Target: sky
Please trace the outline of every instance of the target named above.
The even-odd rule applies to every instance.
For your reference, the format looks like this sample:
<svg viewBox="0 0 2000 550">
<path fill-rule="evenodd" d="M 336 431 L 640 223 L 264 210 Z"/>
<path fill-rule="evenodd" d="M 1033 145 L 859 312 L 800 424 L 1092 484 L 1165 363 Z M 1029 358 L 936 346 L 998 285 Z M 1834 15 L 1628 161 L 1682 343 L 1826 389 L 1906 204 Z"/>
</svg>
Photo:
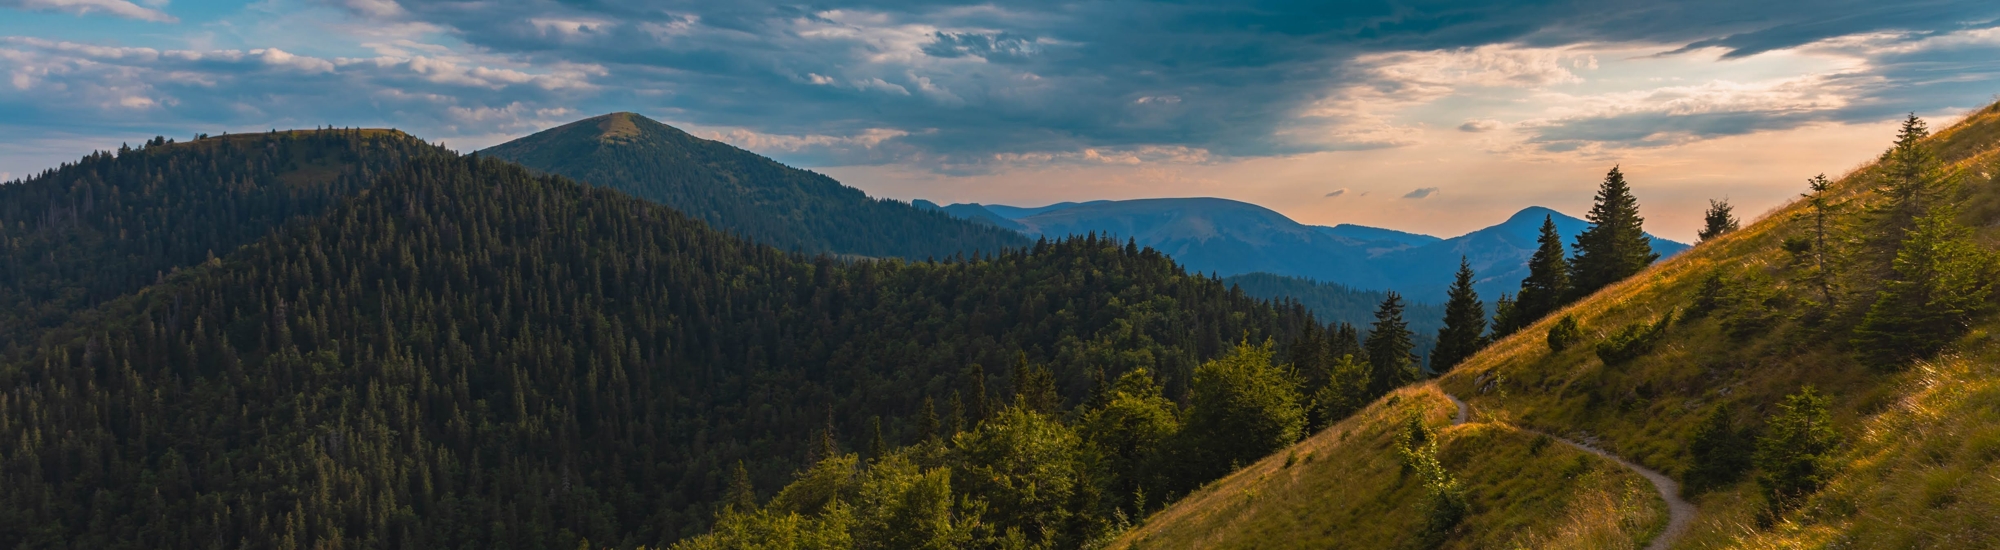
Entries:
<svg viewBox="0 0 2000 550">
<path fill-rule="evenodd" d="M 919 1 L 349 0 L 0 0 L 0 181 L 21 178 L 86 154 L 152 138 L 313 127 L 395 127 L 466 152 L 600 113 L 630 111 L 822 173 L 881 197 L 1030 206 L 1070 200 L 1211 196 L 1257 203 L 1309 224 L 1355 223 L 1448 236 L 1494 224 L 1532 204 L 1583 215 L 1604 172 L 1618 165 L 1632 183 L 1652 233 L 1691 241 L 1709 199 L 1727 199 L 1748 219 L 1793 199 L 1814 174 L 1840 175 L 1885 150 L 1901 117 L 1912 112 L 1940 127 L 2000 95 L 2000 3 L 1989 0 L 1656 1 L 1258 0 Z"/>
</svg>

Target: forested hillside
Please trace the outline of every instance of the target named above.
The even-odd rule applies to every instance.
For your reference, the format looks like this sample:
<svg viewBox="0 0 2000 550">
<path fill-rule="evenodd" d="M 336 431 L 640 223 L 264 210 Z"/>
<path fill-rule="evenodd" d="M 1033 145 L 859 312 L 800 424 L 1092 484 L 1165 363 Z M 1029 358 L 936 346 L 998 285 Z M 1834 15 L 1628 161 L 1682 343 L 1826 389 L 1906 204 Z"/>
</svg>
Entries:
<svg viewBox="0 0 2000 550">
<path fill-rule="evenodd" d="M 768 495 L 806 466 L 854 449 L 882 450 L 961 430 L 1002 413 L 1002 395 L 1030 387 L 1049 411 L 1084 402 L 1107 381 L 1145 368 L 1169 398 L 1185 396 L 1199 365 L 1238 344 L 1318 331 L 1301 306 L 1273 307 L 1207 278 L 1186 275 L 1162 254 L 1106 239 L 1068 239 L 958 263 L 809 260 L 737 239 L 664 207 L 483 158 L 428 156 L 393 170 L 313 220 L 284 225 L 276 234 L 77 316 L 0 368 L 0 521 L 0 545 L 101 547 L 379 547 L 576 548 L 584 538 L 599 546 L 661 545 L 706 528 L 733 478 L 739 494 Z"/>
<path fill-rule="evenodd" d="M 365 187 L 378 175 L 413 157 L 440 154 L 444 151 L 400 132 L 379 130 L 323 130 L 210 137 L 181 144 L 160 137 L 134 148 L 99 153 L 0 188 L 0 349 L 61 323 L 74 312 L 153 284 L 178 267 L 195 265 L 263 237 L 292 217 L 317 215 L 336 200 Z"/>
<path fill-rule="evenodd" d="M 919 260 L 985 253 L 1026 246 L 1029 241 L 1013 231 L 963 220 L 893 200 L 870 198 L 860 191 L 818 173 L 797 169 L 724 143 L 699 138 L 634 113 L 613 113 L 554 128 L 481 151 L 541 171 L 622 191 L 675 208 L 713 226 L 783 250 Z"/>
</svg>

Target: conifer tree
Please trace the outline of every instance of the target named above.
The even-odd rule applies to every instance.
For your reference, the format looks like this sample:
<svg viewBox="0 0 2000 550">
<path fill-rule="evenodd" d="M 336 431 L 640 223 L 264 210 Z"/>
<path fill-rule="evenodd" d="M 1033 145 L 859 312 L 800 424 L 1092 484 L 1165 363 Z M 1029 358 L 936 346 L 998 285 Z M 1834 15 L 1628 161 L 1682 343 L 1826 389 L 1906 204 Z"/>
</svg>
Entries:
<svg viewBox="0 0 2000 550">
<path fill-rule="evenodd" d="M 1834 275 L 1829 257 L 1833 252 L 1829 247 L 1829 222 L 1834 206 L 1827 195 L 1831 188 L 1832 182 L 1822 173 L 1808 180 L 1809 192 L 1801 195 L 1806 199 L 1813 221 L 1813 246 L 1812 255 L 1813 269 L 1809 277 L 1813 287 L 1821 293 L 1821 307 L 1831 308 L 1836 305 L 1833 285 Z"/>
<path fill-rule="evenodd" d="M 1311 413 L 1308 426 L 1309 431 L 1316 432 L 1352 415 L 1366 405 L 1369 399 L 1368 393 L 1370 385 L 1370 365 L 1351 354 L 1341 356 L 1330 368 L 1331 374 L 1328 383 L 1313 393 L 1310 400 Z"/>
<path fill-rule="evenodd" d="M 1376 320 L 1364 345 L 1370 365 L 1368 393 L 1369 398 L 1381 396 L 1401 386 L 1415 381 L 1418 376 L 1413 349 L 1412 336 L 1402 315 L 1405 307 L 1399 294 L 1391 291 L 1376 311 Z"/>
<path fill-rule="evenodd" d="M 747 469 L 743 461 L 739 460 L 732 470 L 731 480 L 722 503 L 737 512 L 750 512 L 757 509 L 757 498 Z"/>
<path fill-rule="evenodd" d="M 1773 514 L 1780 514 L 1797 506 L 1807 497 L 1821 489 L 1832 476 L 1834 455 L 1841 443 L 1840 435 L 1834 426 L 1827 407 L 1829 400 L 1808 386 L 1799 393 L 1787 396 L 1781 404 L 1779 413 L 1767 422 L 1765 434 L 1758 442 L 1755 458 L 1760 474 L 1758 480 Z"/>
<path fill-rule="evenodd" d="M 1893 246 L 1904 230 L 1910 228 L 1931 206 L 1931 200 L 1942 187 L 1946 179 L 1942 162 L 1926 141 L 1930 134 L 1926 123 L 1912 112 L 1904 121 L 1894 146 L 1881 157 L 1882 173 L 1881 192 L 1888 200 L 1878 212 L 1882 226 L 1879 234 L 1889 239 L 1885 244 Z"/>
<path fill-rule="evenodd" d="M 1609 171 L 1596 196 L 1596 202 L 1586 219 L 1593 224 L 1576 238 L 1576 256 L 1570 261 L 1572 298 L 1578 299 L 1643 270 L 1658 258 L 1643 230 L 1643 219 L 1638 212 L 1638 203 L 1619 168 L 1615 167 Z"/>
<path fill-rule="evenodd" d="M 1331 336 L 1326 344 L 1326 356 L 1329 361 L 1337 362 L 1340 357 L 1350 356 L 1357 361 L 1365 361 L 1366 352 L 1361 343 L 1358 328 L 1349 323 L 1342 322 L 1337 327 L 1330 329 Z"/>
<path fill-rule="evenodd" d="M 967 376 L 969 383 L 968 393 L 970 393 L 969 401 L 965 403 L 966 409 L 965 425 L 960 429 L 970 429 L 974 427 L 992 412 L 988 405 L 988 391 L 986 387 L 986 378 L 983 366 L 975 362 L 968 369 Z"/>
<path fill-rule="evenodd" d="M 1495 303 L 1494 313 L 1491 323 L 1492 330 L 1491 339 L 1496 341 L 1510 335 L 1519 330 L 1518 308 L 1513 296 L 1507 293 L 1502 293 Z"/>
<path fill-rule="evenodd" d="M 1227 356 L 1206 362 L 1195 369 L 1182 445 L 1187 468 L 1182 480 L 1212 479 L 1227 473 L 1233 467 L 1248 464 L 1299 440 L 1306 418 L 1294 383 L 1286 373 L 1272 365 L 1273 351 L 1270 343 L 1259 345 L 1241 343 Z"/>
<path fill-rule="evenodd" d="M 1717 407 L 1707 416 L 1692 435 L 1687 446 L 1691 466 L 1683 476 L 1683 494 L 1690 496 L 1737 482 L 1750 468 L 1755 443 L 1733 424 L 1729 408 L 1725 405 Z"/>
<path fill-rule="evenodd" d="M 941 421 L 932 398 L 926 396 L 921 407 L 916 428 L 919 441 L 931 441 L 943 435 L 939 431 L 941 427 Z"/>
<path fill-rule="evenodd" d="M 1935 353 L 1970 330 L 1969 320 L 1990 308 L 1994 256 L 1970 239 L 1969 229 L 1956 221 L 1954 209 L 1941 207 L 1918 219 L 1899 249 L 1893 263 L 1893 275 L 1886 281 L 1855 333 L 1854 342 L 1871 365 L 1885 369 L 1895 369 L 1911 359 Z"/>
<path fill-rule="evenodd" d="M 1509 332 L 1525 327 L 1558 309 L 1568 301 L 1572 294 L 1569 264 L 1561 235 L 1551 217 L 1546 217 L 1537 238 L 1538 247 L 1528 264 L 1530 273 L 1522 282 L 1520 291 L 1516 298 Z"/>
<path fill-rule="evenodd" d="M 1050 414 L 1055 412 L 1061 407 L 1061 399 L 1056 389 L 1053 373 L 1046 367 L 1029 363 L 1024 352 L 1018 355 L 1013 377 L 1015 387 L 1014 404 L 1042 414 Z"/>
<path fill-rule="evenodd" d="M 1444 323 L 1438 334 L 1437 343 L 1430 357 L 1431 370 L 1438 375 L 1446 372 L 1474 354 L 1485 345 L 1484 334 L 1486 323 L 1484 307 L 1473 287 L 1475 275 L 1466 258 L 1462 257 L 1454 282 L 1448 293 Z"/>
<path fill-rule="evenodd" d="M 1705 242 L 1739 229 L 1739 221 L 1733 214 L 1733 208 L 1726 199 L 1718 200 L 1710 199 L 1708 210 L 1704 213 L 1705 227 L 1697 233 L 1700 241 Z"/>
</svg>

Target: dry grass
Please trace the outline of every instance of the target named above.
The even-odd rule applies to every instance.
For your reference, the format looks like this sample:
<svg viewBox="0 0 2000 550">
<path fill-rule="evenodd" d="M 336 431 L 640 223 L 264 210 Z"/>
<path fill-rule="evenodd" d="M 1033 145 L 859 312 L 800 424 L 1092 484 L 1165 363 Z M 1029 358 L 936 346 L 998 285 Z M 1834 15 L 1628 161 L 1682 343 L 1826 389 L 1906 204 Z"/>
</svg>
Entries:
<svg viewBox="0 0 2000 550">
<path fill-rule="evenodd" d="M 1718 403 L 1731 403 L 1743 421 L 1760 420 L 1780 397 L 1810 383 L 1834 397 L 1835 421 L 1864 429 L 1848 430 L 1852 444 L 1847 468 L 1809 512 L 1772 527 L 1758 528 L 1755 519 L 1763 508 L 1751 482 L 1699 497 L 1701 515 L 1680 548 L 1906 547 L 1995 547 L 2000 541 L 2000 477 L 1990 456 L 2000 452 L 2000 394 L 1991 365 L 2000 360 L 1991 325 L 1955 345 L 1962 357 L 1910 373 L 1886 375 L 1861 367 L 1842 348 L 1847 335 L 1786 320 L 1764 335 L 1737 342 L 1724 335 L 1714 319 L 1697 319 L 1675 327 L 1658 351 L 1629 364 L 1607 369 L 1585 345 L 1552 355 L 1543 342 L 1549 324 L 1562 314 L 1577 316 L 1594 339 L 1627 323 L 1647 321 L 1690 303 L 1700 280 L 1711 271 L 1772 274 L 1774 286 L 1786 287 L 1789 257 L 1778 244 L 1807 230 L 1803 204 L 1791 204 L 1738 231 L 1662 263 L 1488 349 L 1439 382 L 1490 416 L 1591 440 L 1631 460 L 1671 474 L 1685 469 L 1684 442 L 1696 423 Z M 2000 238 L 2000 104 L 1970 113 L 1964 121 L 1940 131 L 1932 141 L 1965 185 L 1962 220 L 1980 229 L 1980 239 L 1992 246 Z M 1868 164 L 1842 177 L 1833 195 L 1852 214 L 1871 202 L 1877 168 Z"/>
<path fill-rule="evenodd" d="M 1423 490 L 1413 476 L 1405 476 L 1395 448 L 1395 433 L 1413 411 L 1435 426 L 1447 425 L 1455 409 L 1433 385 L 1402 389 L 1336 426 L 1216 482 L 1149 518 L 1147 522 L 1110 545 L 1114 548 L 1148 549 L 1167 548 L 1408 548 L 1422 527 Z M 1615 464 L 1500 423 L 1477 423 L 1443 429 L 1440 458 L 1467 489 L 1473 512 L 1445 548 L 1506 548 L 1526 544 L 1523 533 L 1549 533 L 1545 540 L 1587 540 L 1558 538 L 1567 533 L 1608 542 L 1604 548 L 1625 548 L 1645 539 L 1665 524 L 1664 506 L 1642 479 Z M 1601 528 L 1565 527 L 1574 522 L 1612 517 Z M 1611 501 L 1592 500 L 1590 495 L 1608 495 Z M 1615 506 L 1599 509 L 1602 502 L 1613 502 Z"/>
</svg>

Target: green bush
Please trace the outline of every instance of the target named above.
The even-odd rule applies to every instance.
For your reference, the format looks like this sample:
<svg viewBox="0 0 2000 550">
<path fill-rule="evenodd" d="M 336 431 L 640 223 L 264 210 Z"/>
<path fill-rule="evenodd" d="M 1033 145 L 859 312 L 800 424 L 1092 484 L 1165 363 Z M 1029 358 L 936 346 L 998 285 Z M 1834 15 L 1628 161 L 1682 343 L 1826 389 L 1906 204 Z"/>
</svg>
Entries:
<svg viewBox="0 0 2000 550">
<path fill-rule="evenodd" d="M 1578 341 L 1582 339 L 1582 329 L 1579 322 L 1572 316 L 1564 316 L 1548 331 L 1547 340 L 1548 345 L 1553 352 L 1560 353 Z"/>
<path fill-rule="evenodd" d="M 1605 341 L 1597 345 L 1596 352 L 1606 365 L 1617 365 L 1625 363 L 1649 353 L 1664 335 L 1674 315 L 1670 312 L 1654 324 L 1634 323 L 1625 326 Z"/>
</svg>

